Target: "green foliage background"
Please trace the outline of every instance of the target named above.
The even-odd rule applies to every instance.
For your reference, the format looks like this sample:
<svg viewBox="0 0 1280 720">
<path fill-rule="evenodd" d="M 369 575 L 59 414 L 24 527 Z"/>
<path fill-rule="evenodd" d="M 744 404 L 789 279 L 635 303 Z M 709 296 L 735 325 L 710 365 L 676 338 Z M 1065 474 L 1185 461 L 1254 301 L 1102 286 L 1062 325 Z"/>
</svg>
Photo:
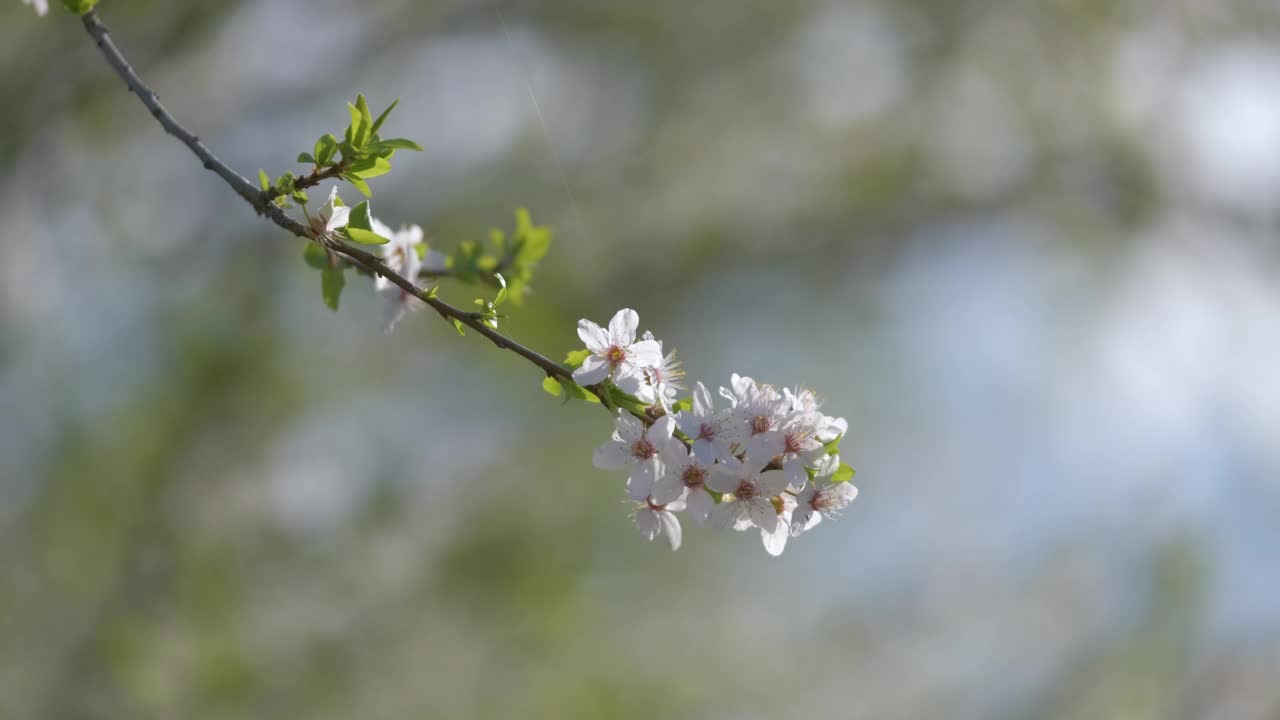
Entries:
<svg viewBox="0 0 1280 720">
<path fill-rule="evenodd" d="M 1248 102 L 1277 87 L 1276 11 L 1259 3 L 1098 0 L 927 2 L 380 2 L 107 0 L 99 7 L 120 45 L 171 110 L 242 174 L 285 171 L 314 138 L 346 122 L 342 103 L 362 91 L 376 109 L 402 97 L 388 131 L 423 144 L 373 181 L 375 214 L 390 225 L 420 223 L 441 250 L 484 239 L 522 206 L 557 232 L 527 300 L 503 324 L 516 338 L 556 358 L 577 345 L 573 323 L 630 307 L 713 388 L 734 372 L 818 389 L 853 428 L 842 447 L 863 493 L 841 522 L 825 524 L 772 560 L 753 537 L 688 528 L 680 553 L 643 542 L 629 525 L 618 478 L 593 470 L 589 451 L 610 432 L 600 408 L 548 398 L 537 370 L 423 311 L 386 336 L 367 280 L 349 276 L 339 312 L 325 309 L 297 241 L 259 218 L 151 121 L 65 12 L 41 20 L 12 0 L 0 7 L 0 210 L 0 718 L 765 718 L 1066 718 L 1275 717 L 1280 710 L 1275 512 L 1279 505 L 1275 223 L 1280 122 Z M 443 286 L 442 298 L 468 306 L 476 289 Z"/>
</svg>

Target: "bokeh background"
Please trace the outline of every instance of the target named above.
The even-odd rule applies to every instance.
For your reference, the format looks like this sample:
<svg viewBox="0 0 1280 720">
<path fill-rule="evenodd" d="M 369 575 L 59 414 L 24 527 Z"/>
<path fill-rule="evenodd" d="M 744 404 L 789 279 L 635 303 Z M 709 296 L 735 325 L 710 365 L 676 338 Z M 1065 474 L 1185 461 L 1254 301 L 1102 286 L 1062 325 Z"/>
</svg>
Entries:
<svg viewBox="0 0 1280 720">
<path fill-rule="evenodd" d="M 297 239 L 262 221 L 160 129 L 110 72 L 74 18 L 5 0 L 0 8 L 0 417 L 0 716 L 7 718 L 1280 718 L 1280 62 L 1280 5 L 1262 0 L 536 2 L 103 0 L 102 14 L 126 53 L 172 111 L 242 173 L 283 172 L 317 135 L 345 125 L 344 101 L 363 91 L 376 107 L 403 98 L 387 129 L 426 146 L 374 182 L 376 213 L 390 224 L 421 223 L 442 250 L 510 225 L 519 205 L 558 232 L 529 301 L 506 322 L 513 336 L 556 357 L 577 346 L 574 322 L 630 307 L 712 387 L 734 372 L 817 389 L 852 426 L 843 448 L 862 494 L 841 522 L 824 524 L 770 559 L 755 536 L 688 527 L 679 553 L 643 541 L 628 522 L 619 476 L 594 471 L 589 458 L 610 427 L 599 408 L 548 398 L 533 367 L 421 312 L 385 336 L 369 285 L 351 282 L 337 314 L 326 309 Z M 474 290 L 445 286 L 445 298 L 469 304 Z"/>
</svg>

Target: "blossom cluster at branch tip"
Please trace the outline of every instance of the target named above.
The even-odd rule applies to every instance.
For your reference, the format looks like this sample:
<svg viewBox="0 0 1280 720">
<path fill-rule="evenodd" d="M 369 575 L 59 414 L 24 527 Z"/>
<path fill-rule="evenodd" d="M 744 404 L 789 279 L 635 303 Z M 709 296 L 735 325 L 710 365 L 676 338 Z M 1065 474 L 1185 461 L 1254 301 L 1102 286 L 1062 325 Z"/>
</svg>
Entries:
<svg viewBox="0 0 1280 720">
<path fill-rule="evenodd" d="M 620 310 L 604 328 L 586 319 L 579 321 L 578 334 L 586 346 L 585 357 L 572 374 L 576 383 L 604 390 L 604 396 L 620 400 L 612 438 L 593 452 L 593 465 L 602 470 L 629 469 L 625 492 L 633 503 L 635 525 L 650 541 L 661 534 L 674 551 L 682 542 L 682 529 L 677 512 L 718 529 L 757 530 L 768 553 L 780 556 L 789 538 L 803 534 L 827 518 L 836 518 L 856 498 L 857 490 L 849 481 L 854 471 L 841 462 L 837 447 L 849 428 L 845 419 L 822 414 L 817 396 L 811 390 L 778 388 L 736 374 L 718 391 L 725 404 L 718 408 L 707 386 L 697 381 L 688 398 L 679 398 L 685 389 L 674 354 L 663 355 L 662 343 L 646 332 L 637 341 L 638 315 L 633 309 Z"/>
</svg>

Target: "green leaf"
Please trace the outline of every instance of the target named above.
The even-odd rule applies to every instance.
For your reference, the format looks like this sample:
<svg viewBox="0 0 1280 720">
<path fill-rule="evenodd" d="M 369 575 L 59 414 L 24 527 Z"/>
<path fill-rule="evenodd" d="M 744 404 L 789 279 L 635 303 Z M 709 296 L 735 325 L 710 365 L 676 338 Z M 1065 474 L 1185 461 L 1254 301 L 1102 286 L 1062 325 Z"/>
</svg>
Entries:
<svg viewBox="0 0 1280 720">
<path fill-rule="evenodd" d="M 497 273 L 495 276 L 500 285 L 500 289 L 491 305 L 492 308 L 495 308 L 503 303 L 507 298 L 508 292 L 506 282 L 501 273 Z"/>
<path fill-rule="evenodd" d="M 307 265 L 315 269 L 323 270 L 330 266 L 329 253 L 317 243 L 313 242 L 307 242 L 304 248 L 303 257 Z"/>
<path fill-rule="evenodd" d="M 686 397 L 688 398 L 683 398 L 674 403 L 672 407 L 673 412 L 686 411 L 692 411 L 693 401 L 692 397 Z"/>
<path fill-rule="evenodd" d="M 850 466 L 842 462 L 840 466 L 832 476 L 831 481 L 834 483 L 846 482 L 852 479 L 855 475 L 855 470 Z"/>
<path fill-rule="evenodd" d="M 371 190 L 366 182 L 362 179 L 349 174 L 342 177 L 355 187 L 367 198 L 372 196 Z"/>
<path fill-rule="evenodd" d="M 459 335 L 465 336 L 465 327 L 461 321 L 456 319 L 451 319 L 452 322 Z"/>
<path fill-rule="evenodd" d="M 606 393 L 613 406 L 622 408 L 637 414 L 644 415 L 649 406 L 634 396 L 624 392 L 615 385 L 609 382 L 606 386 Z"/>
<path fill-rule="evenodd" d="M 270 179 L 265 170 L 260 169 L 258 175 L 259 182 L 262 190 L 268 190 L 271 186 Z"/>
<path fill-rule="evenodd" d="M 343 230 L 351 240 L 360 244 L 370 245 L 385 244 L 390 240 L 373 231 L 371 223 L 372 218 L 370 213 L 368 201 L 366 199 L 351 209 L 348 224 Z"/>
<path fill-rule="evenodd" d="M 562 394 L 563 389 L 560 383 L 555 377 L 548 376 L 543 379 L 542 386 L 546 392 L 554 397 L 558 397 Z"/>
<path fill-rule="evenodd" d="M 423 149 L 419 144 L 411 140 L 403 138 L 390 138 L 392 139 L 379 140 L 372 145 L 380 150 L 390 149 L 392 150 L 401 149 L 417 151 L 421 152 Z"/>
<path fill-rule="evenodd" d="M 398 98 L 380 114 L 377 119 L 373 121 L 371 128 L 371 134 L 376 134 L 393 109 L 397 106 L 401 99 Z"/>
<path fill-rule="evenodd" d="M 317 163 L 313 155 L 309 153 L 303 152 L 298 155 L 296 161 L 300 163 L 318 164 Z"/>
<path fill-rule="evenodd" d="M 353 164 L 350 169 L 349 174 L 359 178 L 365 179 L 379 176 L 391 170 L 391 164 L 384 158 L 373 156 Z"/>
<path fill-rule="evenodd" d="M 571 369 L 575 369 L 581 366 L 585 359 L 592 354 L 590 350 L 586 349 L 572 351 L 567 354 L 565 361 L 565 365 Z"/>
<path fill-rule="evenodd" d="M 367 104 L 363 111 L 357 105 L 347 104 L 351 122 L 347 134 L 347 139 L 354 149 L 361 150 L 367 144 L 369 137 L 369 127 L 366 123 Z M 364 105 L 363 95 L 359 95 L 357 102 Z"/>
<path fill-rule="evenodd" d="M 325 304 L 332 310 L 337 311 L 339 304 L 339 297 L 345 285 L 345 277 L 342 269 L 338 267 L 326 266 L 322 272 L 322 293 Z"/>
<path fill-rule="evenodd" d="M 329 165 L 338 148 L 338 142 L 335 136 L 331 134 L 327 134 L 318 139 L 313 149 L 313 153 L 316 160 L 317 164 L 325 166 Z"/>
<path fill-rule="evenodd" d="M 830 455 L 837 453 L 841 442 L 843 438 L 843 433 L 841 435 L 824 445 L 827 454 Z"/>
<path fill-rule="evenodd" d="M 63 0 L 62 4 L 68 10 L 78 15 L 82 15 L 93 9 L 99 0 Z"/>
</svg>

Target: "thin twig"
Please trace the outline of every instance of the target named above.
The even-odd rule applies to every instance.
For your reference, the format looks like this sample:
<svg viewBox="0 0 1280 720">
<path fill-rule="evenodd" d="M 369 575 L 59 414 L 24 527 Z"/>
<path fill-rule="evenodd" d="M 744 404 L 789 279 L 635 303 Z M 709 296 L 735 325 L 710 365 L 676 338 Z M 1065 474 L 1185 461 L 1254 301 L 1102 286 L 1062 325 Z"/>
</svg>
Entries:
<svg viewBox="0 0 1280 720">
<path fill-rule="evenodd" d="M 160 102 L 157 94 L 145 84 L 129 64 L 111 38 L 108 30 L 98 16 L 95 9 L 82 15 L 83 24 L 110 65 L 167 132 L 183 143 L 202 161 L 205 168 L 214 172 L 258 212 L 282 228 L 302 238 L 319 242 L 309 228 L 287 214 L 270 200 L 270 193 L 262 191 L 212 153 L 198 138 L 175 119 Z M 573 383 L 573 374 L 570 369 L 498 332 L 485 324 L 481 315 L 461 310 L 433 296 L 384 264 L 381 259 L 366 251 L 341 241 L 326 240 L 321 243 L 370 273 L 382 276 L 405 292 L 419 298 L 444 318 L 461 323 L 490 340 L 494 345 L 523 357 L 552 377 Z M 606 408 L 610 406 L 603 390 L 598 386 L 588 386 L 587 390 L 600 399 Z M 649 423 L 653 420 L 642 414 L 636 415 Z"/>
</svg>

